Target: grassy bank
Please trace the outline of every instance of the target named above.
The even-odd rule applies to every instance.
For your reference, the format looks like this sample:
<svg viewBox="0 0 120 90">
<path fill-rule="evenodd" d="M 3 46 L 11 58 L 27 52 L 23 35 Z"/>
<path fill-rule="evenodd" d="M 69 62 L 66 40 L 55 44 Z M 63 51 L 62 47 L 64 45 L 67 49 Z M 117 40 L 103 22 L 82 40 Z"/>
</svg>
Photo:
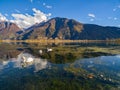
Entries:
<svg viewBox="0 0 120 90">
<path fill-rule="evenodd" d="M 116 40 L 57 40 L 53 39 L 55 40 L 51 39 L 53 40 L 45 39 L 37 40 L 33 39 L 35 40 L 0 40 L 0 42 L 21 42 L 34 43 L 39 43 L 37 42 L 42 43 L 65 43 L 78 42 L 84 43 L 93 42 L 116 42 Z"/>
</svg>

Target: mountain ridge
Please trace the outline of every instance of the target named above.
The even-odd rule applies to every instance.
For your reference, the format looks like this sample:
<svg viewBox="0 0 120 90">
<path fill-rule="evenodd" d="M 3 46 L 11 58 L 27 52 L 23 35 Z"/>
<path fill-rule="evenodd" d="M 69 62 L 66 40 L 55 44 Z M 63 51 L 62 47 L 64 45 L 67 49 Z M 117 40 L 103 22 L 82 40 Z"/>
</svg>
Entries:
<svg viewBox="0 0 120 90">
<path fill-rule="evenodd" d="M 17 33 L 15 33 L 21 30 L 16 24 L 15 24 L 11 22 L 3 21 L 1 22 L 0 23 L 0 39 L 15 39 L 17 37 Z"/>
<path fill-rule="evenodd" d="M 98 40 L 115 39 L 120 38 L 120 28 L 116 27 L 108 26 L 102 26 L 94 24 L 83 24 L 73 19 L 70 19 L 57 17 L 55 18 L 53 18 L 49 20 L 48 21 L 41 24 L 41 23 L 35 26 L 32 27 L 35 27 L 30 30 L 26 30 L 29 31 L 24 33 L 17 39 L 24 39 L 22 40 L 29 39 L 52 39 L 69 40 Z"/>
<path fill-rule="evenodd" d="M 0 22 L 0 35 L 2 38 L 3 39 L 25 40 L 30 39 L 49 39 L 47 40 L 51 39 L 68 40 L 99 40 L 113 39 L 117 39 L 120 38 L 120 28 L 116 27 L 108 26 L 102 26 L 94 24 L 84 24 L 77 21 L 73 19 L 64 18 L 58 17 L 56 17 L 51 19 L 46 22 L 39 23 L 32 26 L 24 30 L 22 30 L 15 24 L 11 23 L 14 28 L 12 26 L 10 29 L 10 25 L 6 24 L 9 25 L 3 28 L 5 29 L 1 29 L 4 25 L 3 26 Z M 1 34 L 1 31 L 8 31 L 6 30 L 11 30 L 11 32 L 7 32 L 10 34 L 4 34 L 5 39 Z"/>
</svg>

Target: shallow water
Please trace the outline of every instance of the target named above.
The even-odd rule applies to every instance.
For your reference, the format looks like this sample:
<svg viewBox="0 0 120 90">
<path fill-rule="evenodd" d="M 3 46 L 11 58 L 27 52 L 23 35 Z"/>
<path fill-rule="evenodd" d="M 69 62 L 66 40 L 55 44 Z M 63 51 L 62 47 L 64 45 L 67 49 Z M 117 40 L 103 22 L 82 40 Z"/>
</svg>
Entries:
<svg viewBox="0 0 120 90">
<path fill-rule="evenodd" d="M 36 44 L 16 43 L 18 44 L 10 43 L 1 43 L 0 46 L 0 90 L 55 90 L 55 89 L 59 90 L 63 89 L 64 90 L 107 90 L 105 89 L 112 90 L 119 90 L 120 84 L 120 57 L 119 48 L 120 46 L 117 44 L 95 43 L 88 43 L 90 44 L 85 43 L 57 44 L 50 44 L 44 45 L 40 44 Z M 51 48 L 51 51 L 47 50 Z"/>
</svg>

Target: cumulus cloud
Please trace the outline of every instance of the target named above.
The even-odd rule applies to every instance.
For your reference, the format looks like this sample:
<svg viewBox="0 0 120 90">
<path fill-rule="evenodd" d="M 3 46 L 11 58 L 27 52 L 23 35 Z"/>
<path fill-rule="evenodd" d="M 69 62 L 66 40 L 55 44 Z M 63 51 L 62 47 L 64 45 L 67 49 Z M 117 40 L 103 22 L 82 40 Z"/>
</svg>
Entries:
<svg viewBox="0 0 120 90">
<path fill-rule="evenodd" d="M 48 21 L 46 20 L 50 17 L 48 16 L 51 16 L 51 13 L 47 14 L 44 13 L 39 10 L 38 10 L 35 8 L 32 9 L 34 13 L 32 14 L 34 15 L 24 14 L 19 14 L 13 13 L 12 16 L 14 19 L 9 21 L 12 21 L 10 22 L 16 23 L 19 27 L 23 28 L 27 28 L 36 23 L 41 23 L 39 22 Z"/>
<path fill-rule="evenodd" d="M 95 15 L 91 13 L 89 13 L 88 16 L 94 18 L 95 18 Z"/>
<path fill-rule="evenodd" d="M 9 20 L 6 18 L 8 15 L 9 14 L 2 15 L 0 12 L 0 21 L 9 21 L 15 23 L 21 28 L 27 28 L 37 23 L 40 23 L 44 21 L 47 21 L 48 19 L 51 15 L 51 13 L 46 14 L 41 11 L 36 9 L 37 8 L 33 8 L 32 11 L 33 11 L 33 15 L 25 14 L 21 14 L 19 11 L 19 15 L 17 12 L 17 14 L 15 13 L 11 14 L 11 15 L 13 19 Z"/>
<path fill-rule="evenodd" d="M 0 21 L 8 21 L 8 20 L 5 16 L 0 13 Z"/>
</svg>

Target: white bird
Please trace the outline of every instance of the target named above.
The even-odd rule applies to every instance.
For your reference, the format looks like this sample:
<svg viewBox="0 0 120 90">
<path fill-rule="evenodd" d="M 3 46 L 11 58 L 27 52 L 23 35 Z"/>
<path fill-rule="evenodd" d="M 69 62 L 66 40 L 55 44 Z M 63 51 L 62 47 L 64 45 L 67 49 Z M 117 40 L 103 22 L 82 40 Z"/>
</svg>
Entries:
<svg viewBox="0 0 120 90">
<path fill-rule="evenodd" d="M 28 57 L 28 58 L 24 56 L 21 58 L 23 58 L 23 62 L 25 62 L 30 63 L 28 62 L 33 62 L 34 59 L 32 57 Z"/>
<path fill-rule="evenodd" d="M 49 52 L 54 51 L 50 48 L 47 48 L 47 52 Z"/>
<path fill-rule="evenodd" d="M 29 62 L 27 63 L 32 62 L 33 62 L 34 59 L 31 57 L 27 58 L 27 61 L 25 62 Z"/>
<path fill-rule="evenodd" d="M 42 54 L 44 52 L 41 50 L 39 50 L 39 53 Z"/>
</svg>

